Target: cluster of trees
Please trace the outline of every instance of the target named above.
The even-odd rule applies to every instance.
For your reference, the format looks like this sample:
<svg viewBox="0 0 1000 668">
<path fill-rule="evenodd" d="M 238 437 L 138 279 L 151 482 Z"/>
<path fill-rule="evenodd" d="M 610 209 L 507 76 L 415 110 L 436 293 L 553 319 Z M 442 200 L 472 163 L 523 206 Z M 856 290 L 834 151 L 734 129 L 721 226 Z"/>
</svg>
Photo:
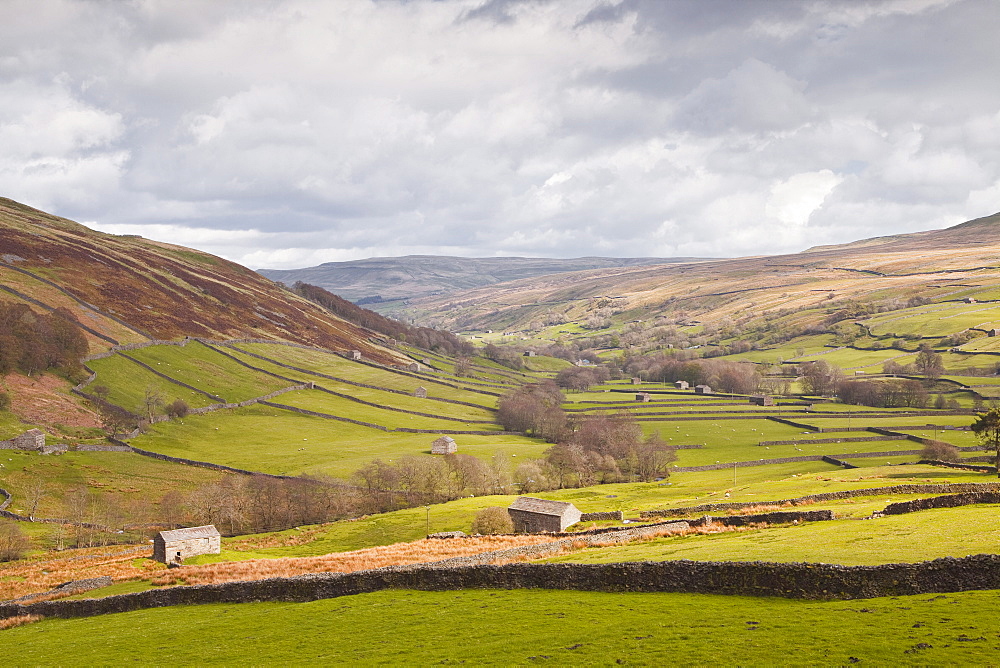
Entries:
<svg viewBox="0 0 1000 668">
<path fill-rule="evenodd" d="M 293 292 L 321 306 L 332 313 L 347 321 L 426 350 L 436 351 L 450 356 L 463 355 L 472 355 L 475 351 L 471 344 L 457 336 L 446 331 L 423 327 L 413 327 L 356 305 L 320 287 L 297 281 L 292 287 Z"/>
<path fill-rule="evenodd" d="M 603 366 L 581 367 L 574 366 L 562 370 L 557 373 L 555 377 L 555 384 L 561 388 L 580 391 L 584 391 L 595 385 L 600 384 L 609 380 L 611 376 L 609 369 Z"/>
<path fill-rule="evenodd" d="M 649 381 L 669 383 L 682 380 L 694 385 L 704 384 L 721 391 L 742 394 L 752 394 L 760 390 L 764 379 L 756 365 L 748 363 L 725 360 L 700 360 L 682 359 L 677 355 L 661 355 L 630 358 L 625 367 L 626 372 Z"/>
<path fill-rule="evenodd" d="M 551 380 L 542 383 L 526 385 L 505 394 L 500 399 L 497 420 L 508 430 L 517 431 L 543 438 L 556 445 L 546 451 L 544 460 L 522 464 L 515 472 L 514 480 L 523 491 L 582 486 L 605 482 L 638 479 L 647 481 L 668 475 L 668 465 L 676 459 L 675 451 L 655 435 L 645 436 L 634 416 L 624 411 L 611 415 L 604 414 L 570 418 L 561 407 L 564 398 L 558 387 Z"/>
<path fill-rule="evenodd" d="M 841 401 L 849 404 L 888 408 L 897 407 L 915 407 L 922 408 L 927 406 L 929 402 L 929 394 L 922 381 L 911 379 L 895 379 L 891 380 L 852 380 L 840 382 L 837 386 L 837 393 Z M 939 399 L 944 403 L 944 398 L 939 395 Z"/>
<path fill-rule="evenodd" d="M 76 373 L 80 368 L 80 359 L 87 354 L 89 347 L 84 332 L 69 309 L 59 308 L 49 313 L 36 313 L 29 305 L 0 301 L 0 374 L 16 371 L 31 375 L 53 369 L 68 375 Z"/>
</svg>

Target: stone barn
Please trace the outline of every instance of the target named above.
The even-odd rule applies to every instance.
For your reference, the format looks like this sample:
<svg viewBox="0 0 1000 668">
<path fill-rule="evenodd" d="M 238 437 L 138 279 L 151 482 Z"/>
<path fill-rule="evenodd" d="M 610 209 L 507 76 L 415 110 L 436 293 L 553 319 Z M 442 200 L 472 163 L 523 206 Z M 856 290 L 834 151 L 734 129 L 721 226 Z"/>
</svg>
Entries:
<svg viewBox="0 0 1000 668">
<path fill-rule="evenodd" d="M 648 393 L 637 393 L 635 396 L 635 401 L 642 402 L 651 402 L 651 395 Z"/>
<path fill-rule="evenodd" d="M 350 351 L 350 358 L 354 360 L 361 360 L 362 356 L 361 352 L 357 350 L 354 350 Z"/>
<path fill-rule="evenodd" d="M 45 433 L 37 429 L 31 429 L 9 440 L 0 441 L 0 448 L 8 449 L 38 451 L 42 451 L 46 448 L 45 439 Z"/>
<path fill-rule="evenodd" d="M 426 388 L 421 386 L 414 389 L 413 396 L 419 398 L 427 398 L 428 394 Z"/>
<path fill-rule="evenodd" d="M 457 444 L 453 438 L 449 436 L 443 436 L 432 442 L 431 454 L 438 454 L 442 455 L 453 454 L 457 452 Z"/>
<path fill-rule="evenodd" d="M 220 534 L 214 525 L 201 526 L 174 530 L 162 531 L 154 537 L 153 558 L 163 563 L 181 563 L 184 559 L 203 554 L 219 554 L 221 550 Z"/>
<path fill-rule="evenodd" d="M 525 357 L 535 357 L 537 352 L 533 351 L 527 351 L 523 353 L 524 358 Z"/>
<path fill-rule="evenodd" d="M 641 382 L 640 378 L 636 377 L 632 377 L 634 378 L 631 378 L 631 384 L 636 385 L 640 384 Z"/>
<path fill-rule="evenodd" d="M 701 394 L 705 395 L 712 394 L 712 388 L 707 385 L 696 385 L 694 389 L 696 394 Z"/>
<path fill-rule="evenodd" d="M 758 406 L 775 406 L 774 397 L 767 395 L 754 395 L 750 397 L 750 404 Z"/>
<path fill-rule="evenodd" d="M 675 382 L 676 389 L 682 390 L 686 390 L 690 387 L 687 381 L 680 380 Z"/>
<path fill-rule="evenodd" d="M 414 362 L 406 366 L 406 369 L 410 371 L 418 372 L 422 370 L 421 364 L 417 362 Z"/>
<path fill-rule="evenodd" d="M 516 533 L 560 532 L 581 520 L 581 513 L 573 504 L 530 497 L 519 497 L 507 510 L 513 522 Z"/>
<path fill-rule="evenodd" d="M 1000 329 L 998 329 L 994 328 L 987 331 L 987 335 L 990 337 L 995 337 L 1000 336 Z"/>
</svg>

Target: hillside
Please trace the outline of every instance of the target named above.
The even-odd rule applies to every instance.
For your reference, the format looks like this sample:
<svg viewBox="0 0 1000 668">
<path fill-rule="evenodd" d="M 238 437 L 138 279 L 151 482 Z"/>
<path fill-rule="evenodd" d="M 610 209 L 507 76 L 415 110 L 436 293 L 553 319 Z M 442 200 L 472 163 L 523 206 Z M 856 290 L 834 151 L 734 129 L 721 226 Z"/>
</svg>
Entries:
<svg viewBox="0 0 1000 668">
<path fill-rule="evenodd" d="M 509 281 L 584 270 L 598 270 L 679 262 L 693 262 L 695 258 L 612 258 L 592 257 L 567 259 L 508 257 L 482 258 L 413 255 L 402 257 L 372 258 L 354 261 L 325 263 L 319 266 L 292 270 L 260 269 L 258 273 L 289 285 L 299 281 L 322 287 L 349 300 L 356 301 L 380 297 L 384 302 L 434 295 L 443 295 Z"/>
<path fill-rule="evenodd" d="M 411 300 L 409 314 L 418 320 L 433 318 L 444 326 L 466 330 L 502 329 L 537 332 L 550 323 L 581 322 L 598 310 L 617 324 L 663 316 L 678 322 L 697 320 L 703 324 L 738 319 L 745 320 L 793 311 L 800 323 L 820 323 L 828 314 L 822 308 L 851 301 L 870 302 L 919 298 L 931 301 L 1000 298 L 994 288 L 1000 280 L 1000 213 L 943 230 L 878 238 L 837 246 L 817 247 L 795 254 L 655 266 L 624 267 L 614 271 L 582 271 L 502 283 L 457 294 Z"/>
<path fill-rule="evenodd" d="M 340 350 L 361 349 L 368 358 L 389 363 L 400 360 L 397 355 L 369 341 L 373 333 L 336 317 L 244 267 L 202 252 L 137 237 L 105 234 L 0 197 L 0 300 L 28 303 L 36 309 L 68 308 L 86 329 L 92 353 L 117 343 L 131 343 L 154 339 L 176 339 L 188 336 L 215 338 L 261 338 L 276 339 Z"/>
</svg>

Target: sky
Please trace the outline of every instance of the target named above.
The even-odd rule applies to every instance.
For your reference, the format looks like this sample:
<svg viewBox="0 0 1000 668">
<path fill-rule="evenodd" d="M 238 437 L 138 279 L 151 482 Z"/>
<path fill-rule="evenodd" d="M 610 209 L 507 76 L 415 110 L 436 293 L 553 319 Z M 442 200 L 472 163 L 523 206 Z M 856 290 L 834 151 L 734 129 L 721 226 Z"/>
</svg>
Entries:
<svg viewBox="0 0 1000 668">
<path fill-rule="evenodd" d="M 945 227 L 1000 211 L 1000 3 L 993 0 L 203 0 L 0 0 L 0 194 L 107 232 L 135 234 L 205 250 L 255 268 L 294 268 L 368 257 L 416 254 L 553 257 L 727 257 L 795 252 L 812 246 Z"/>
</svg>

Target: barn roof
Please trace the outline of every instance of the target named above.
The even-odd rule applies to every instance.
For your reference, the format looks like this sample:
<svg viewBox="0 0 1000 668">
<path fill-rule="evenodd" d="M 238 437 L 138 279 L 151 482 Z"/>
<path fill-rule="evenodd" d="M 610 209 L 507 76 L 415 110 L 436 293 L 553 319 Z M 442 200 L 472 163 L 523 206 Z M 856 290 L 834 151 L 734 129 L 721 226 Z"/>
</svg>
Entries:
<svg viewBox="0 0 1000 668">
<path fill-rule="evenodd" d="M 455 443 L 455 441 L 452 437 L 448 436 L 442 436 L 440 437 L 433 442 L 435 443 Z"/>
<path fill-rule="evenodd" d="M 548 500 L 531 497 L 518 497 L 513 504 L 509 505 L 509 510 L 516 510 L 547 515 L 561 516 L 569 509 L 575 507 L 570 503 Z"/>
<path fill-rule="evenodd" d="M 204 526 L 185 528 L 173 530 L 161 531 L 158 535 L 166 542 L 171 542 L 181 540 L 186 540 L 200 538 L 218 537 L 220 534 L 213 524 Z"/>
</svg>

